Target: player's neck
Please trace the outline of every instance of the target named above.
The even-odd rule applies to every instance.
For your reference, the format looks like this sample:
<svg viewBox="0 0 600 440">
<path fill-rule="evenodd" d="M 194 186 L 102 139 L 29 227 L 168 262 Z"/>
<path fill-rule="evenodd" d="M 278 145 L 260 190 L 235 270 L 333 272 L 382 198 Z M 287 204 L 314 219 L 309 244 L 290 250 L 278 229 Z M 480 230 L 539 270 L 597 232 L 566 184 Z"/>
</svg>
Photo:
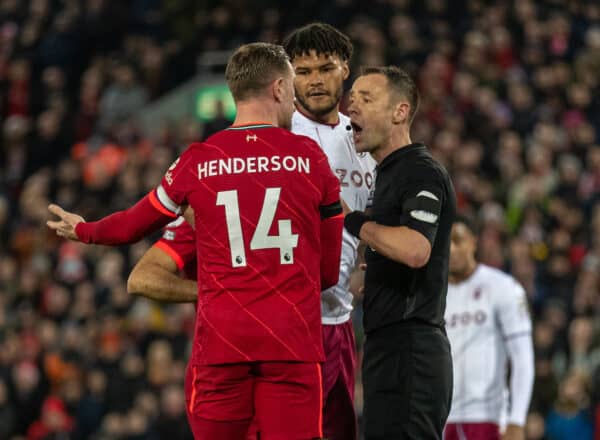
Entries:
<svg viewBox="0 0 600 440">
<path fill-rule="evenodd" d="M 466 268 L 463 272 L 459 274 L 455 273 L 454 274 L 450 273 L 448 276 L 449 283 L 454 284 L 458 284 L 470 278 L 474 273 L 477 268 L 478 263 L 474 260 L 471 260 L 468 264 Z"/>
<path fill-rule="evenodd" d="M 232 125 L 239 126 L 261 123 L 259 124 L 270 124 L 278 127 L 278 120 L 276 112 L 271 105 L 261 100 L 250 100 L 246 101 L 241 101 L 236 103 L 237 109 L 236 117 Z"/>
<path fill-rule="evenodd" d="M 319 123 L 324 125 L 335 126 L 339 125 L 339 104 L 333 109 L 325 115 L 316 115 L 307 110 L 298 100 L 295 104 L 297 111 L 307 118 L 311 120 Z"/>
</svg>

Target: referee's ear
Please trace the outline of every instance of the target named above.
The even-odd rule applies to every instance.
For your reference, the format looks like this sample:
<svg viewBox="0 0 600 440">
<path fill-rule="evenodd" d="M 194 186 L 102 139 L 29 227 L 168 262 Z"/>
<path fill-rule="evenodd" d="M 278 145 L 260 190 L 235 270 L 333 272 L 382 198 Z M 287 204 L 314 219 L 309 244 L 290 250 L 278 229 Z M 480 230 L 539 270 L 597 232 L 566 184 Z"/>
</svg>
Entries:
<svg viewBox="0 0 600 440">
<path fill-rule="evenodd" d="M 394 106 L 392 117 L 392 123 L 396 125 L 404 124 L 409 122 L 410 114 L 410 105 L 407 101 L 402 99 L 397 102 Z"/>
</svg>

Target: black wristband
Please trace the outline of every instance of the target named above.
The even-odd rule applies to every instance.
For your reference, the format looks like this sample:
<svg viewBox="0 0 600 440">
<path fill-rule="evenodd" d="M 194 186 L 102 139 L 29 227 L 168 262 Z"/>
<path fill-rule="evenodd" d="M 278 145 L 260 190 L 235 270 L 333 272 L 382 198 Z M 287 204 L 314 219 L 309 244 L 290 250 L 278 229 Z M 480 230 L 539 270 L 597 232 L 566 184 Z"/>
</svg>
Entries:
<svg viewBox="0 0 600 440">
<path fill-rule="evenodd" d="M 360 238 L 359 234 L 362 227 L 364 223 L 372 220 L 368 215 L 361 211 L 353 211 L 345 216 L 344 221 L 344 225 L 348 232 L 350 232 L 354 237 Z"/>
</svg>

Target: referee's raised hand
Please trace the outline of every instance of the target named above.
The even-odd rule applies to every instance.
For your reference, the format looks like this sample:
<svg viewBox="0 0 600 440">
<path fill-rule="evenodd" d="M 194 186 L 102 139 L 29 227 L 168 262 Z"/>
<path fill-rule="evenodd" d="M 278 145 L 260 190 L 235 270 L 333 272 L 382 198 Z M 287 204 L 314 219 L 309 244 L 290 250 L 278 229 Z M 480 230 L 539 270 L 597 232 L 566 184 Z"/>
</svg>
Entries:
<svg viewBox="0 0 600 440">
<path fill-rule="evenodd" d="M 47 209 L 54 215 L 61 219 L 56 221 L 48 220 L 46 223 L 49 228 L 55 231 L 58 236 L 64 237 L 76 241 L 80 241 L 75 231 L 77 224 L 85 221 L 82 217 L 76 214 L 66 211 L 58 205 L 50 204 Z"/>
</svg>

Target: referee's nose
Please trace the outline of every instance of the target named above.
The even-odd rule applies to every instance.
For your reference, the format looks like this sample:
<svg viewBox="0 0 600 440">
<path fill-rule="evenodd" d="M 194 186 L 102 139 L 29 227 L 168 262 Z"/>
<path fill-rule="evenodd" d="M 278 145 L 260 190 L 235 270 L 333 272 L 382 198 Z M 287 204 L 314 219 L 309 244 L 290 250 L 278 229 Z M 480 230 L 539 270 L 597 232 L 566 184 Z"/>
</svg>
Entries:
<svg viewBox="0 0 600 440">
<path fill-rule="evenodd" d="M 355 101 L 354 99 L 350 98 L 348 104 L 347 111 L 350 118 L 357 115 L 357 110 L 356 106 Z"/>
</svg>

